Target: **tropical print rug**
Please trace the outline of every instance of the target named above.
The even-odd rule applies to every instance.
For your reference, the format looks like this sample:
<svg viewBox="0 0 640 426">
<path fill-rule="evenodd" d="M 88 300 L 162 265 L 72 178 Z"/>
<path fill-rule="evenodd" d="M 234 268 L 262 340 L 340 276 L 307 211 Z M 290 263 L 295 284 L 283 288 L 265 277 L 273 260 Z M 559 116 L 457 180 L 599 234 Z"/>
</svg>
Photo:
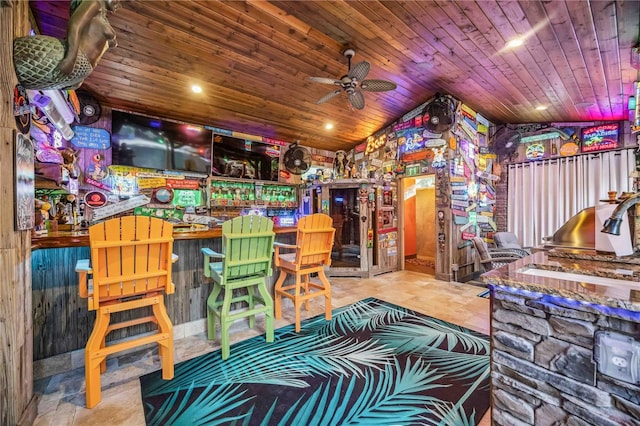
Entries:
<svg viewBox="0 0 640 426">
<path fill-rule="evenodd" d="M 303 321 L 301 333 L 295 333 L 293 325 L 276 330 L 274 343 L 266 343 L 262 335 L 232 345 L 230 358 L 222 361 L 219 350 L 176 365 L 174 380 L 164 382 L 159 371 L 141 377 L 142 397 L 147 425 L 414 425 L 475 425 L 489 408 L 489 342 L 486 335 L 374 298 L 370 298 L 333 311 L 333 319 L 327 322 L 322 315 Z"/>
</svg>

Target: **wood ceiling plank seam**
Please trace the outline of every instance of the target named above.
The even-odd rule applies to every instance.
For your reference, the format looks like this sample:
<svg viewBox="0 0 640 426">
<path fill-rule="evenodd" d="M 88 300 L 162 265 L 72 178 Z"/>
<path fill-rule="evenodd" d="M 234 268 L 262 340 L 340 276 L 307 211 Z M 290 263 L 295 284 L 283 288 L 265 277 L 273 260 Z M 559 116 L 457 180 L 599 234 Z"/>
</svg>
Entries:
<svg viewBox="0 0 640 426">
<path fill-rule="evenodd" d="M 494 77 L 488 72 L 476 58 L 458 45 L 457 41 L 442 27 L 441 20 L 449 19 L 440 8 L 432 7 L 433 8 L 418 10 L 410 9 L 411 15 L 420 18 L 416 26 L 422 27 L 418 32 L 423 34 L 424 39 L 436 40 L 439 50 L 443 56 L 447 56 L 449 52 L 453 52 L 455 47 L 466 53 L 465 57 L 474 62 L 472 63 L 466 63 L 461 57 L 460 62 L 464 63 L 482 75 L 481 81 L 492 81 L 493 84 L 486 84 L 479 83 L 479 86 L 494 89 L 488 92 L 501 93 L 498 87 L 512 86 L 515 91 L 515 87 L 508 79 L 501 82 L 496 81 Z M 508 104 L 508 98 L 503 100 L 496 97 L 492 99 L 488 95 L 486 102 L 493 107 L 502 105 L 502 108 L 506 111 L 510 111 Z M 502 117 L 495 111 L 492 117 L 500 122 L 509 122 L 512 114 Z M 449 92 L 453 96 L 468 102 L 464 93 L 455 92 Z M 421 23 L 426 21 L 434 23 L 433 28 L 427 28 Z M 469 76 L 465 76 L 462 80 L 466 82 L 473 79 Z M 415 3 L 408 3 L 406 7 L 414 7 Z M 451 47 L 445 43 L 448 39 Z M 459 77 L 452 77 L 456 79 L 462 79 Z"/>
<path fill-rule="evenodd" d="M 601 9 L 605 7 L 605 4 L 592 2 L 593 30 L 597 37 L 599 52 L 602 58 L 601 64 L 603 69 L 604 77 L 606 84 L 606 95 L 609 101 L 611 115 L 609 120 L 624 120 L 628 119 L 628 105 L 625 93 L 633 93 L 632 84 L 628 84 L 629 91 L 625 92 L 625 83 L 621 71 L 623 69 L 621 53 L 622 49 L 619 43 L 618 32 L 616 22 L 618 21 L 617 10 L 615 4 L 610 4 L 611 11 L 609 20 L 605 13 L 601 13 Z M 629 48 L 625 51 L 630 52 Z M 608 24 L 610 28 L 606 27 Z"/>
<path fill-rule="evenodd" d="M 636 69 L 631 66 L 631 49 L 638 46 L 640 26 L 638 24 L 640 21 L 640 2 L 634 1 L 628 1 L 624 2 L 616 2 L 616 15 L 618 18 L 618 38 L 619 48 L 622 53 L 620 60 L 621 62 L 621 74 L 625 95 L 635 94 L 634 86 L 634 82 L 639 80 L 640 74 Z M 629 52 L 628 56 L 623 52 Z M 623 97 L 623 101 L 627 99 Z"/>
<path fill-rule="evenodd" d="M 403 73 L 390 73 L 387 66 L 389 58 L 383 57 L 378 54 L 375 56 L 369 55 L 367 51 L 372 43 L 381 40 L 377 37 L 369 40 L 361 46 L 351 46 L 356 48 L 356 55 L 351 63 L 356 63 L 362 60 L 367 60 L 372 63 L 372 70 L 368 78 L 374 78 L 385 79 L 394 81 L 398 86 L 398 91 L 406 91 L 405 96 L 411 96 L 416 90 L 412 89 L 414 81 L 404 77 Z M 335 21 L 341 12 L 335 9 L 335 2 L 316 2 L 315 4 L 324 9 L 318 15 L 324 16 L 326 21 Z M 363 29 L 360 25 L 356 28 L 351 26 L 349 31 L 350 37 L 358 39 Z M 347 67 L 347 60 L 343 56 L 343 61 L 342 70 L 334 76 L 337 78 L 346 73 Z M 366 34 L 370 32 L 367 28 L 364 35 L 371 36 Z M 372 61 L 377 56 L 378 61 Z M 344 32 L 342 27 L 339 32 Z M 377 45 L 382 48 L 382 43 Z M 376 49 L 375 53 L 381 49 Z M 333 11 L 334 15 L 330 15 Z"/>
<path fill-rule="evenodd" d="M 475 25 L 476 30 L 469 33 L 469 41 L 475 43 L 476 47 L 472 45 L 464 47 L 469 51 L 477 50 L 491 52 L 488 56 L 490 59 L 493 67 L 500 70 L 510 83 L 512 83 L 516 91 L 518 91 L 518 87 L 515 83 L 522 80 L 522 76 L 517 73 L 513 65 L 515 59 L 498 50 L 493 46 L 502 46 L 505 40 L 501 37 L 493 37 L 494 40 L 490 40 L 486 35 L 487 31 L 482 30 L 483 26 L 488 29 L 493 28 L 493 24 L 487 21 L 482 7 L 472 11 L 467 7 L 461 7 L 459 12 L 464 16 L 460 17 L 449 13 L 449 15 L 453 21 L 464 21 L 468 27 Z M 522 114 L 525 109 L 523 105 L 531 99 L 517 100 L 512 99 L 510 107 L 512 117 L 517 116 Z M 532 93 L 531 84 L 526 84 L 527 89 Z M 508 121 L 513 122 L 513 117 Z M 533 109 L 527 108 L 527 112 Z"/>
<path fill-rule="evenodd" d="M 533 76 L 537 81 L 538 86 L 542 88 L 541 92 L 545 94 L 550 104 L 547 113 L 556 111 L 558 103 L 566 110 L 570 110 L 574 107 L 570 102 L 567 91 L 563 83 L 562 78 L 556 71 L 551 60 L 536 35 L 536 30 L 528 19 L 526 19 L 526 13 L 522 8 L 520 2 L 503 2 L 499 4 L 502 9 L 505 16 L 508 16 L 512 26 L 518 36 L 527 36 L 525 43 L 525 48 L 514 50 L 514 54 L 521 62 L 526 69 L 536 71 Z M 532 115 L 543 114 L 529 111 L 528 114 L 533 117 Z M 540 100 L 539 103 L 545 105 L 548 103 Z M 531 111 L 537 105 L 531 104 Z M 488 21 L 488 15 L 484 16 Z M 502 40 L 504 44 L 504 37 Z"/>
<path fill-rule="evenodd" d="M 233 52 L 236 60 L 243 58 L 244 60 L 251 59 L 255 65 L 256 72 L 265 68 L 265 64 L 272 63 L 277 64 L 276 59 L 283 58 L 282 54 L 278 55 L 275 51 L 270 50 L 263 53 L 257 54 L 258 49 L 254 49 L 247 51 L 246 45 L 255 45 L 255 42 L 257 33 L 251 34 L 241 34 L 236 32 L 232 38 L 211 38 L 203 29 L 193 28 L 177 28 L 178 34 L 173 34 L 179 39 L 188 39 L 191 46 L 199 46 L 210 54 L 212 44 L 219 49 L 224 49 Z M 295 60 L 295 57 L 287 56 L 290 61 Z M 243 55 L 235 52 L 241 52 L 246 51 Z M 269 47 L 268 43 L 263 47 Z M 302 64 L 309 65 L 303 62 L 299 62 Z M 166 34 L 166 27 L 163 29 Z M 233 38 L 233 42 L 229 41 Z"/>
<path fill-rule="evenodd" d="M 380 28 L 380 22 L 386 23 L 389 30 L 383 31 L 399 42 L 387 46 L 401 45 L 400 51 L 401 55 L 381 43 L 369 44 L 368 48 L 372 53 L 372 57 L 379 55 L 380 59 L 387 62 L 381 66 L 389 73 L 388 79 L 397 80 L 399 75 L 406 75 L 410 78 L 407 83 L 413 88 L 417 85 L 429 90 L 432 94 L 441 89 L 427 82 L 433 78 L 435 73 L 427 69 L 419 73 L 412 68 L 403 65 L 407 59 L 411 60 L 414 64 L 423 63 L 428 59 L 433 62 L 433 53 L 440 53 L 414 31 L 408 23 L 381 7 L 375 2 L 367 1 L 349 2 L 352 7 L 361 8 L 363 14 L 367 11 L 372 22 Z M 444 60 L 442 65 L 456 68 L 452 61 Z M 380 17 L 380 13 L 384 13 L 384 17 Z M 402 30 L 398 29 L 402 25 Z M 413 99 L 417 99 L 414 95 Z"/>
<path fill-rule="evenodd" d="M 292 84 L 296 84 L 294 83 L 286 83 L 282 85 L 282 89 L 288 88 L 286 87 L 291 87 Z M 196 61 L 190 61 L 188 60 L 184 62 L 191 63 Z M 254 70 L 249 71 L 252 73 L 256 71 Z M 197 57 L 197 52 L 195 52 L 194 53 Z M 271 57 L 274 56 L 270 54 L 269 56 Z M 221 82 L 222 84 L 225 82 Z M 193 42 L 192 45 L 193 47 Z M 189 58 L 184 58 L 187 59 Z M 281 77 L 283 76 L 278 76 Z M 283 91 L 284 93 L 284 90 Z"/>
<path fill-rule="evenodd" d="M 609 82 L 606 75 L 604 62 L 600 55 L 606 55 L 606 51 L 602 50 L 602 46 L 598 39 L 595 26 L 594 17 L 591 7 L 586 7 L 576 8 L 572 2 L 568 2 L 567 6 L 577 40 L 579 40 L 580 48 L 597 101 L 602 117 L 608 119 L 614 116 L 613 111 L 613 106 L 609 101 L 609 84 L 614 84 L 614 81 Z M 601 8 L 598 14 L 598 19 L 611 19 L 615 29 L 615 9 L 612 3 L 608 3 L 609 6 L 604 9 Z M 618 56 L 619 52 L 616 50 L 612 55 L 616 58 L 611 61 L 618 65 L 619 63 Z M 589 1 L 590 5 L 595 5 L 595 4 Z"/>
<path fill-rule="evenodd" d="M 580 99 L 591 99 L 597 101 L 595 92 L 588 74 L 588 70 L 581 53 L 579 44 L 575 38 L 576 36 L 565 2 L 549 2 L 542 5 L 545 10 L 550 22 L 550 27 L 555 34 L 562 51 L 570 65 L 570 70 L 574 74 L 580 94 Z"/>
<path fill-rule="evenodd" d="M 145 95 L 148 92 L 144 89 L 134 88 L 129 91 L 132 103 L 139 99 L 144 98 L 146 102 L 156 102 L 162 105 L 167 104 L 161 96 L 160 97 Z M 287 123 L 293 122 L 288 114 L 278 114 L 278 115 L 271 113 L 268 118 L 270 122 L 282 127 L 283 129 L 289 127 Z M 242 116 L 242 108 L 235 109 L 232 103 L 225 106 L 225 114 L 234 113 Z M 194 115 L 190 114 L 180 119 L 186 122 L 194 122 Z M 199 120 L 197 121 L 202 124 L 215 125 L 211 118 L 207 119 Z M 187 106 L 191 101 L 187 100 L 182 103 Z M 301 124 L 306 124 L 306 121 L 295 120 Z M 242 129 L 234 128 L 233 130 L 245 131 Z M 117 109 L 117 105 L 113 104 L 111 106 Z M 176 106 L 182 107 L 182 104 L 176 104 Z M 348 121 L 344 127 L 348 127 L 349 123 Z M 353 130 L 359 131 L 359 127 L 357 127 Z M 160 115 L 162 114 L 156 113 L 153 115 Z M 298 130 L 301 126 L 297 126 Z"/>
<path fill-rule="evenodd" d="M 282 114 L 277 114 L 272 111 L 263 118 L 265 121 L 283 123 L 290 120 L 293 115 L 288 113 Z M 149 92 L 148 88 L 145 86 L 141 88 L 134 85 L 129 92 L 130 96 L 137 98 L 146 96 L 149 102 L 155 98 L 144 94 Z M 232 112 L 244 112 L 247 106 L 241 103 L 235 107 L 230 103 L 225 104 L 226 109 Z M 198 122 L 212 125 L 211 120 L 203 119 Z M 158 98 L 159 102 L 163 102 L 164 98 Z M 186 121 L 193 121 L 193 117 L 189 117 L 192 119 Z M 304 120 L 301 124 L 307 123 Z M 237 131 L 242 129 L 233 129 Z M 279 120 L 276 120 L 277 116 Z"/>
<path fill-rule="evenodd" d="M 362 8 L 362 14 L 366 10 L 374 24 L 380 27 L 382 22 L 388 24 L 388 30 L 383 32 L 387 35 L 372 41 L 366 46 L 361 47 L 363 53 L 369 57 L 378 59 L 383 69 L 387 69 L 391 76 L 408 74 L 410 77 L 409 84 L 419 83 L 423 77 L 432 78 L 433 73 L 425 70 L 422 75 L 402 65 L 408 59 L 415 63 L 423 62 L 426 57 L 422 54 L 415 53 L 420 52 L 440 53 L 407 23 L 408 19 L 402 19 L 386 7 L 387 2 L 380 2 L 381 7 L 375 7 L 378 3 L 365 1 L 349 3 L 354 7 Z M 390 35 L 401 40 L 393 45 L 386 42 Z M 443 64 L 456 69 L 455 64 L 445 58 Z M 396 45 L 402 45 L 400 54 L 392 48 Z M 420 40 L 420 43 L 413 40 Z"/>
<path fill-rule="evenodd" d="M 640 2 L 632 0 L 630 1 L 616 1 L 616 15 L 618 19 L 617 24 L 619 43 L 623 53 L 625 49 L 637 47 L 640 41 L 640 27 L 637 22 L 640 22 Z M 630 61 L 631 55 L 622 55 L 622 63 L 625 65 L 630 65 Z"/>
<path fill-rule="evenodd" d="M 366 39 L 372 39 L 376 38 L 380 35 L 373 29 L 378 27 L 365 16 L 361 14 L 355 9 L 351 8 L 349 4 L 340 0 L 327 0 L 314 3 L 314 5 L 326 11 L 334 19 L 330 19 L 329 22 L 338 22 L 346 24 L 351 31 L 345 31 L 346 34 L 353 35 L 353 32 L 357 32 Z"/>
<path fill-rule="evenodd" d="M 310 41 L 309 36 L 305 36 L 303 40 L 298 40 L 287 31 L 279 31 L 270 25 L 270 23 L 261 21 L 258 17 L 254 16 L 255 13 L 264 12 L 259 8 L 250 8 L 252 9 L 241 8 L 246 4 L 236 1 L 222 3 L 229 7 L 229 12 L 219 9 L 212 11 L 219 15 L 230 22 L 236 21 L 230 13 L 234 13 L 246 20 L 251 20 L 250 24 L 245 23 L 237 28 L 247 31 L 252 36 L 273 48 L 281 51 L 290 57 L 298 59 L 307 65 L 308 70 L 311 66 L 315 71 L 318 61 L 326 61 L 326 55 L 309 45 Z M 266 37 L 264 31 L 260 31 L 259 28 L 272 29 L 274 38 Z M 338 65 L 343 64 L 342 58 L 336 55 L 337 59 L 333 60 Z M 336 50 L 330 53 L 340 52 L 339 44 L 334 42 Z M 296 51 L 295 55 L 291 55 L 291 50 Z M 323 37 L 323 43 L 327 41 L 327 37 Z M 254 6 L 255 2 L 248 5 Z M 305 76 L 310 74 L 306 71 Z"/>
<path fill-rule="evenodd" d="M 384 13 L 386 9 L 383 2 L 365 1 L 340 1 L 331 3 L 339 6 L 339 11 L 336 17 L 341 13 L 351 17 L 355 16 L 359 25 L 354 30 L 368 38 L 367 44 L 358 47 L 360 53 L 370 58 L 375 58 L 380 71 L 386 70 L 388 74 L 387 79 L 399 78 L 398 76 L 406 74 L 404 67 L 399 66 L 407 59 L 416 62 L 423 60 L 423 56 L 416 53 L 409 47 L 416 45 L 407 38 L 407 34 L 413 34 L 414 37 L 418 37 L 405 23 L 392 14 L 386 13 L 383 19 L 378 16 L 380 12 Z M 413 83 L 413 76 L 407 83 Z M 402 26 L 403 31 L 399 30 L 398 26 Z M 372 32 L 368 27 L 375 28 Z M 318 4 L 327 4 L 322 1 Z"/>
<path fill-rule="evenodd" d="M 388 70 L 388 58 L 384 57 L 379 57 L 380 61 L 376 64 L 374 61 L 373 65 L 377 67 L 376 72 L 379 74 L 374 77 L 394 80 L 400 88 L 409 87 L 412 80 L 404 80 L 404 82 L 399 80 L 402 76 L 399 70 Z M 355 47 L 357 52 L 354 62 L 360 61 L 361 56 L 367 59 L 371 62 L 374 57 L 369 55 L 368 52 L 372 51 L 371 47 L 371 43 L 381 39 L 377 37 L 360 46 L 356 46 L 349 42 L 350 47 Z M 357 38 L 356 36 L 361 29 L 359 28 L 352 29 L 351 38 Z M 383 44 L 377 44 L 376 47 L 383 48 Z M 306 2 L 291 2 L 297 5 Z M 343 58 L 343 68 L 346 64 L 346 60 Z M 316 25 L 317 20 L 313 20 L 313 25 Z M 324 2 L 317 2 L 317 4 L 327 4 Z M 377 52 L 381 49 L 374 49 L 373 52 Z M 320 14 L 321 18 L 326 15 Z M 326 22 L 327 18 L 322 20 Z"/>
<path fill-rule="evenodd" d="M 134 54 L 130 55 L 131 59 L 137 56 L 143 56 L 148 58 L 147 62 L 156 62 L 158 67 L 165 61 L 163 59 L 157 58 L 155 54 L 147 54 L 149 52 L 137 50 L 142 43 L 132 43 L 128 44 L 121 44 L 120 49 L 120 56 L 124 55 L 124 52 L 130 49 Z M 265 87 L 280 87 L 285 94 L 287 89 L 296 84 L 296 81 L 285 81 L 276 76 L 276 80 L 269 79 L 264 83 Z M 248 78 L 255 76 L 257 70 L 249 69 L 244 70 L 237 66 L 234 72 L 244 75 Z M 203 71 L 208 71 L 210 77 L 215 74 L 216 68 L 214 64 L 210 67 L 203 63 L 200 67 Z M 254 79 L 252 87 L 243 90 L 239 87 L 235 88 L 244 93 L 253 93 L 256 89 L 257 82 Z M 219 73 L 220 79 L 218 83 L 223 85 L 229 83 L 222 78 L 228 77 L 228 73 L 222 71 Z M 166 45 L 163 54 L 171 56 L 177 55 L 179 53 L 177 50 L 171 51 Z M 187 59 L 186 62 L 195 63 L 198 57 L 197 52 L 194 52 L 194 56 Z M 198 69 L 193 69 L 192 72 L 199 74 Z M 187 72 L 183 68 L 182 73 Z M 282 102 L 288 102 L 284 98 Z"/>
<path fill-rule="evenodd" d="M 540 23 L 544 22 L 547 24 L 536 24 L 537 29 L 535 35 L 545 51 L 558 75 L 562 76 L 562 80 L 566 91 L 566 96 L 570 99 L 574 106 L 572 109 L 566 110 L 569 114 L 565 120 L 577 120 L 579 116 L 579 111 L 575 106 L 575 102 L 584 102 L 590 100 L 584 98 L 581 92 L 577 81 L 572 71 L 569 58 L 560 51 L 560 44 L 557 35 L 553 29 L 546 10 L 540 2 L 521 1 L 520 5 L 523 10 L 528 21 Z"/>
<path fill-rule="evenodd" d="M 443 56 L 453 55 L 463 64 L 470 68 L 469 74 L 457 78 L 463 81 L 470 79 L 476 80 L 481 85 L 489 89 L 489 92 L 500 93 L 500 88 L 505 88 L 512 97 L 515 90 L 516 92 L 516 86 L 512 84 L 507 75 L 505 78 L 503 70 L 497 73 L 489 71 L 495 68 L 494 64 L 483 64 L 483 60 L 479 58 L 474 52 L 470 52 L 460 44 L 460 40 L 467 36 L 458 31 L 451 35 L 451 25 L 455 25 L 444 11 L 439 7 L 434 7 L 424 11 L 430 16 L 429 20 L 435 23 L 433 28 L 429 29 L 422 26 L 423 30 L 419 32 L 426 32 L 423 37 L 438 40 L 439 50 Z M 465 93 L 451 93 L 459 98 L 464 98 Z M 490 102 L 500 102 L 497 98 Z M 421 15 L 423 21 L 425 15 Z M 412 14 L 417 15 L 418 11 Z M 449 29 L 444 27 L 449 25 Z M 476 78 L 472 77 L 475 73 Z"/>
<path fill-rule="evenodd" d="M 498 3 L 494 1 L 486 1 L 481 4 L 477 11 L 477 15 L 472 15 L 478 18 L 492 16 L 491 24 L 495 31 L 494 35 L 500 37 L 494 37 L 494 40 L 488 40 L 483 34 L 483 37 L 491 47 L 491 54 L 487 56 L 500 69 L 504 69 L 506 73 L 511 73 L 513 79 L 518 81 L 522 86 L 522 88 L 526 88 L 525 95 L 525 99 L 519 100 L 521 105 L 529 104 L 533 110 L 533 104 L 532 100 L 536 98 L 536 94 L 544 90 L 535 78 L 522 63 L 513 51 L 507 50 L 501 50 L 508 40 L 513 37 L 516 31 L 511 22 L 512 17 L 507 17 Z M 463 11 L 470 27 L 473 23 L 472 18 Z M 449 15 L 454 23 L 456 15 Z M 446 8 L 453 11 L 455 4 Z M 516 88 L 517 93 L 522 89 Z M 468 48 L 473 50 L 473 45 Z"/>
</svg>

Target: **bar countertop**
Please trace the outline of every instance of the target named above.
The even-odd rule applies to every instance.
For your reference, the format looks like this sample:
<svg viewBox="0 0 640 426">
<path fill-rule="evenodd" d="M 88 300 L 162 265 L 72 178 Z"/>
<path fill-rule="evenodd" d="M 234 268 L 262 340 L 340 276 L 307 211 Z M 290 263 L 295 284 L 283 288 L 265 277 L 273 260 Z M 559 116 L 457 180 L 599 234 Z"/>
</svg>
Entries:
<svg viewBox="0 0 640 426">
<path fill-rule="evenodd" d="M 592 252 L 538 252 L 491 271 L 482 274 L 483 281 L 489 285 L 502 286 L 567 298 L 583 302 L 640 312 L 640 257 L 617 258 L 613 255 L 599 254 Z M 563 273 L 587 275 L 583 282 L 580 277 L 569 277 L 576 280 L 560 278 Z M 536 270 L 542 271 L 546 276 L 535 275 Z M 611 279 L 625 281 L 612 283 Z M 527 269 L 535 274 L 524 273 Z"/>
<path fill-rule="evenodd" d="M 83 246 L 89 246 L 88 230 L 83 231 L 64 231 L 50 232 L 46 235 L 38 236 L 32 236 L 32 250 L 48 248 L 57 248 Z M 192 231 L 188 228 L 178 230 L 174 229 L 174 240 L 188 240 L 217 238 L 221 237 L 222 229 L 220 226 L 214 228 L 201 230 Z M 274 227 L 275 234 L 292 233 L 297 231 L 297 227 Z"/>
</svg>

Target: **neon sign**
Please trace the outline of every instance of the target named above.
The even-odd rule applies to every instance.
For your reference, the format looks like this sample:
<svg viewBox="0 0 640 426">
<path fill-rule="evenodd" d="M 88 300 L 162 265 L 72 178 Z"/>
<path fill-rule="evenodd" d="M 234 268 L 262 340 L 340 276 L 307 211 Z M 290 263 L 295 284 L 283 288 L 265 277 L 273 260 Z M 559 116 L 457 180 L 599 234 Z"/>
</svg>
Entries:
<svg viewBox="0 0 640 426">
<path fill-rule="evenodd" d="M 613 124 L 607 124 L 584 128 L 582 131 L 582 153 L 614 149 L 618 148 L 619 134 L 619 126 L 618 122 Z"/>
</svg>

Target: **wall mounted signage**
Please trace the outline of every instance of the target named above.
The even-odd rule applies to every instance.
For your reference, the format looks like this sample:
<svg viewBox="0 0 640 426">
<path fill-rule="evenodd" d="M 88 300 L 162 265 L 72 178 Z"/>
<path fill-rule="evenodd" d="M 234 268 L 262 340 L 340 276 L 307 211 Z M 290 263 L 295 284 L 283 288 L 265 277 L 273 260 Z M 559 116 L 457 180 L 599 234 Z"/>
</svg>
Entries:
<svg viewBox="0 0 640 426">
<path fill-rule="evenodd" d="M 560 138 L 560 133 L 555 131 L 535 135 L 527 136 L 523 136 L 520 141 L 520 143 L 540 142 L 542 141 Z"/>
<path fill-rule="evenodd" d="M 103 193 L 99 191 L 90 191 L 85 194 L 84 199 L 86 205 L 93 208 L 97 208 L 106 205 L 107 201 L 107 196 Z"/>
<path fill-rule="evenodd" d="M 27 230 L 33 228 L 35 224 L 35 214 L 34 207 L 35 203 L 34 190 L 35 175 L 34 168 L 34 155 L 33 142 L 29 137 L 18 132 L 15 132 L 15 183 L 15 210 L 16 226 L 17 230 Z"/>
<path fill-rule="evenodd" d="M 582 129 L 582 152 L 593 152 L 605 150 L 609 150 L 618 148 L 619 136 L 619 123 L 612 123 L 589 127 Z"/>
<path fill-rule="evenodd" d="M 29 131 L 31 120 L 31 112 L 25 88 L 19 84 L 14 87 L 14 99 L 13 110 L 17 127 L 20 133 L 25 134 Z"/>
<path fill-rule="evenodd" d="M 162 187 L 160 188 L 156 188 L 153 192 L 153 198 L 156 202 L 164 204 L 170 203 L 172 201 L 174 194 L 172 189 L 166 187 Z"/>
<path fill-rule="evenodd" d="M 111 147 L 111 137 L 108 131 L 104 129 L 84 126 L 73 126 L 74 136 L 70 141 L 73 145 L 80 148 L 103 149 L 107 149 Z"/>
<path fill-rule="evenodd" d="M 545 146 L 541 143 L 533 143 L 528 145 L 525 152 L 525 155 L 528 160 L 542 160 L 545 156 Z"/>
<path fill-rule="evenodd" d="M 567 142 L 561 146 L 559 152 L 561 156 L 572 156 L 578 153 L 579 149 L 579 147 L 577 143 L 573 142 Z"/>
</svg>

